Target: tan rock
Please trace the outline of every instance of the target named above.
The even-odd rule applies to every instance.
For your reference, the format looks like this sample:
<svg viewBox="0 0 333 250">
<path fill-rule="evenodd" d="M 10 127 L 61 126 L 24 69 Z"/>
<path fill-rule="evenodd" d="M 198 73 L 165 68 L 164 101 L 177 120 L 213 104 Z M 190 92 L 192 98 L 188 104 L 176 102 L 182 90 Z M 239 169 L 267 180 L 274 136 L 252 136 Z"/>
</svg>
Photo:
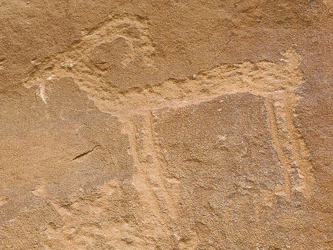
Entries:
<svg viewBox="0 0 333 250">
<path fill-rule="evenodd" d="M 2 0 L 0 7 L 0 249 L 267 249 L 333 249 L 333 134 L 332 13 L 332 1 L 271 1 L 267 0 L 243 1 L 200 1 L 176 0 L 155 2 L 151 0 L 129 1 L 16 1 Z"/>
</svg>

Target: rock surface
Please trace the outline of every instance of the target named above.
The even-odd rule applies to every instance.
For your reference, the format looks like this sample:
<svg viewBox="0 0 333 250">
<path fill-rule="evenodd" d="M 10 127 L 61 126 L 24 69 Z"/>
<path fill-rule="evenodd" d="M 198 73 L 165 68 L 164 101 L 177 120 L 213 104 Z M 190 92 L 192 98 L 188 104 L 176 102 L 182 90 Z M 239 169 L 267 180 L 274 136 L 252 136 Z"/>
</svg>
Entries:
<svg viewBox="0 0 333 250">
<path fill-rule="evenodd" d="M 293 249 L 333 249 L 333 32 L 333 0 L 283 0 L 279 1 L 261 0 L 226 1 L 172 0 L 168 1 L 136 0 L 95 1 L 91 0 L 47 1 L 1 0 L 0 8 L 0 249 L 171 249 L 258 249 L 262 250 Z"/>
</svg>

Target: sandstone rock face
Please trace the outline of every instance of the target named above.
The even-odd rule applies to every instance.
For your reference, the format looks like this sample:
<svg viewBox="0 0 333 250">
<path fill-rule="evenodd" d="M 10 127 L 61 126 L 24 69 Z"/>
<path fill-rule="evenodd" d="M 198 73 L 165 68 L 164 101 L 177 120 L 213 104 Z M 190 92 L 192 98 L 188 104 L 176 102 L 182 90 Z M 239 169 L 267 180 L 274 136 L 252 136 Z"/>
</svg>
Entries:
<svg viewBox="0 0 333 250">
<path fill-rule="evenodd" d="M 207 249 L 258 249 L 262 250 L 293 249 L 333 249 L 333 69 L 332 52 L 333 2 L 329 0 L 289 0 L 197 1 L 193 0 L 83 1 L 78 0 L 60 1 L 16 1 L 2 0 L 0 7 L 0 249 Z"/>
</svg>

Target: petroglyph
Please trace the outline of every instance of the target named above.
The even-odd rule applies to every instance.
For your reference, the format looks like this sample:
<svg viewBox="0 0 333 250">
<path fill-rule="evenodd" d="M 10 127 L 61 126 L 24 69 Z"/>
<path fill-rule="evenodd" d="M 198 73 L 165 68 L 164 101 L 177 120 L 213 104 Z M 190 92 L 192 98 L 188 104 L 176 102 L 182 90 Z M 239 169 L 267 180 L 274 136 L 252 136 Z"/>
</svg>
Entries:
<svg viewBox="0 0 333 250">
<path fill-rule="evenodd" d="M 332 42 L 333 0 L 313 1 L 267 1 L 263 0 L 201 1 L 95 1 L 91 0 L 51 1 L 17 1 L 3 0 L 0 4 L 0 140 L 0 249 L 164 249 L 333 249 L 333 129 Z"/>
<path fill-rule="evenodd" d="M 281 54 L 285 57 L 280 62 L 260 61 L 255 63 L 248 61 L 237 64 L 224 64 L 181 80 L 171 79 L 157 85 L 147 85 L 141 88 L 137 87 L 124 90 L 109 82 L 105 76 L 115 70 L 128 67 L 133 61 L 139 61 L 148 68 L 154 69 L 154 45 L 149 34 L 149 21 L 142 18 L 125 15 L 127 16 L 114 16 L 96 28 L 84 35 L 82 39 L 67 50 L 52 56 L 40 63 L 36 63 L 33 71 L 25 81 L 25 87 L 40 86 L 40 96 L 47 104 L 47 82 L 64 77 L 72 77 L 81 89 L 87 92 L 89 98 L 103 111 L 118 117 L 123 124 L 123 133 L 129 135 L 130 143 L 129 153 L 133 156 L 137 170 L 133 183 L 139 193 L 145 193 L 142 197 L 144 203 L 149 204 L 148 210 L 156 221 L 146 223 L 156 223 L 160 224 L 159 232 L 173 230 L 166 227 L 164 223 L 177 218 L 176 204 L 180 195 L 177 180 L 170 179 L 164 180 L 160 174 L 165 163 L 162 158 L 157 144 L 153 135 L 151 122 L 154 110 L 166 107 L 175 109 L 209 101 L 222 95 L 248 92 L 265 98 L 266 106 L 274 147 L 284 174 L 284 187 L 276 187 L 276 194 L 285 196 L 288 201 L 294 191 L 302 192 L 308 199 L 312 194 L 312 188 L 314 180 L 311 170 L 312 166 L 308 158 L 309 153 L 304 141 L 294 124 L 295 111 L 300 97 L 295 93 L 296 89 L 304 80 L 302 71 L 298 69 L 300 56 L 293 47 Z M 167 189 L 166 185 L 175 187 Z M 172 194 L 167 190 L 173 190 Z"/>
<path fill-rule="evenodd" d="M 64 51 L 50 56 L 41 62 L 36 61 L 32 61 L 33 69 L 28 78 L 23 81 L 26 87 L 36 86 L 41 86 L 39 95 L 46 104 L 46 98 L 43 86 L 49 81 L 55 80 L 64 77 L 72 77 L 78 80 L 79 86 L 94 95 L 99 95 L 110 88 L 108 81 L 103 78 L 110 70 L 118 70 L 121 68 L 126 68 L 130 64 L 137 61 L 148 68 L 154 68 L 153 56 L 154 52 L 154 46 L 149 34 L 149 25 L 148 20 L 138 16 L 120 15 L 116 15 L 104 22 L 98 27 L 87 32 L 83 31 L 83 37 L 80 41 L 76 41 L 71 47 Z"/>
<path fill-rule="evenodd" d="M 295 111 L 300 97 L 295 92 L 296 88 L 304 81 L 303 74 L 298 68 L 300 56 L 293 47 L 281 54 L 286 58 L 278 62 L 261 61 L 257 63 L 248 62 L 232 65 L 222 65 L 183 80 L 177 80 L 171 79 L 159 85 L 132 89 L 125 92 L 112 88 L 103 94 L 103 98 L 108 95 L 109 99 L 92 97 L 98 107 L 107 112 L 117 116 L 125 123 L 131 122 L 133 114 L 143 115 L 148 122 L 152 110 L 165 107 L 178 108 L 205 102 L 222 95 L 247 92 L 265 97 L 267 110 L 269 117 L 274 146 L 284 172 L 285 180 L 283 195 L 289 200 L 292 192 L 296 190 L 300 191 L 307 197 L 311 197 L 314 180 L 311 170 L 312 166 L 308 158 L 309 152 L 294 123 Z M 297 171 L 297 182 L 291 184 L 290 175 Z"/>
</svg>

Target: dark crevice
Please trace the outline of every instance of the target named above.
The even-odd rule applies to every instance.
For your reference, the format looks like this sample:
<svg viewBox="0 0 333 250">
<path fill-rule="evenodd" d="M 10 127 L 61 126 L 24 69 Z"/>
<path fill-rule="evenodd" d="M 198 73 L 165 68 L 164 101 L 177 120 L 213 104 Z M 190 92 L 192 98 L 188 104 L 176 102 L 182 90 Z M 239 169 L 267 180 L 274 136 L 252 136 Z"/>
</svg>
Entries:
<svg viewBox="0 0 333 250">
<path fill-rule="evenodd" d="M 97 147 L 100 147 L 100 145 L 97 145 L 95 146 L 91 149 L 80 154 L 73 158 L 72 161 L 78 160 L 79 159 L 89 154 L 94 151 Z"/>
</svg>

